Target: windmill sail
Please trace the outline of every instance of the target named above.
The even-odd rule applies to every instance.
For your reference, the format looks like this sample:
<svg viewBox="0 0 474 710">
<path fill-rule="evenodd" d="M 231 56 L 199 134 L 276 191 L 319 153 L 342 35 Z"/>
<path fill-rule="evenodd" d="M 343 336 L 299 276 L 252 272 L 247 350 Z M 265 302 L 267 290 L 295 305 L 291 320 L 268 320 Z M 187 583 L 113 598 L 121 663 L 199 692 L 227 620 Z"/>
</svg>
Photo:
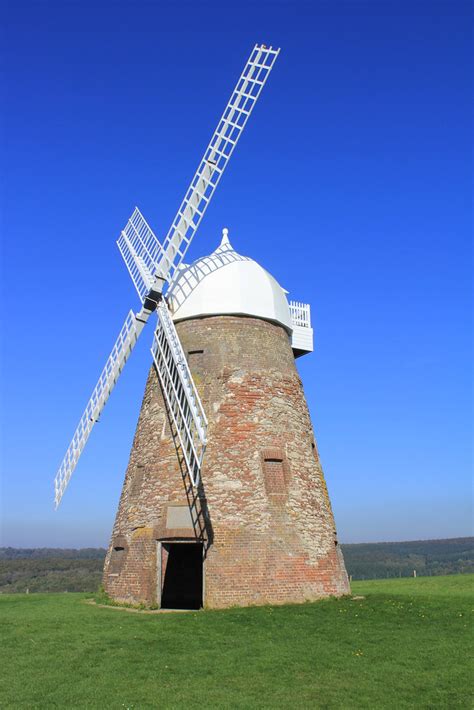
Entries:
<svg viewBox="0 0 474 710">
<path fill-rule="evenodd" d="M 170 285 L 185 255 L 241 134 L 266 82 L 280 50 L 265 47 L 265 45 L 256 45 L 253 49 L 189 187 L 162 247 L 137 209 L 133 214 L 117 243 L 143 303 L 150 287 L 150 281 L 155 277 L 160 281 L 168 281 Z M 137 220 L 140 225 L 135 229 Z M 157 288 L 161 292 L 162 284 Z"/>
<path fill-rule="evenodd" d="M 207 421 L 198 393 L 195 386 L 177 333 L 166 303 L 163 299 L 157 307 L 158 325 L 151 350 L 170 415 L 174 424 L 191 482 L 195 487 L 199 482 L 202 462 L 206 445 Z"/>
<path fill-rule="evenodd" d="M 142 303 L 152 288 L 154 281 L 154 275 L 156 271 L 156 265 L 162 252 L 162 248 L 157 238 L 137 207 L 128 221 L 117 242 L 118 246 Z"/>
<path fill-rule="evenodd" d="M 140 320 L 131 310 L 127 316 L 118 337 L 81 418 L 55 478 L 55 504 L 57 508 L 88 439 L 92 429 L 99 417 L 134 347 L 146 321 Z"/>
<path fill-rule="evenodd" d="M 220 121 L 162 246 L 137 207 L 128 221 L 117 242 L 143 306 L 138 314 L 129 313 L 117 341 L 78 425 L 55 479 L 55 499 L 57 507 L 93 428 L 151 312 L 157 307 L 159 323 L 155 335 L 152 351 L 164 393 L 177 433 L 191 480 L 195 486 L 199 480 L 206 439 L 207 422 L 174 326 L 166 305 L 162 299 L 163 288 L 167 282 L 169 289 L 209 203 L 278 55 L 280 51 L 256 44 L 233 92 Z"/>
</svg>

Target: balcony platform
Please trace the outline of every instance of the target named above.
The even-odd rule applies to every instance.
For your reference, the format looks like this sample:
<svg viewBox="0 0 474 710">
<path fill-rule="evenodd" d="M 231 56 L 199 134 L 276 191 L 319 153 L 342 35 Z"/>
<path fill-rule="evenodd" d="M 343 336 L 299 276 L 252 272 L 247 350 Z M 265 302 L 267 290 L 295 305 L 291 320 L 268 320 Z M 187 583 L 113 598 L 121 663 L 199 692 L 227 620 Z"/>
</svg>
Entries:
<svg viewBox="0 0 474 710">
<path fill-rule="evenodd" d="M 310 305 L 294 301 L 289 301 L 289 305 L 293 331 L 292 334 L 292 347 L 295 358 L 297 358 L 308 353 L 313 352 L 314 348 L 313 341 L 313 329 L 311 325 Z"/>
</svg>

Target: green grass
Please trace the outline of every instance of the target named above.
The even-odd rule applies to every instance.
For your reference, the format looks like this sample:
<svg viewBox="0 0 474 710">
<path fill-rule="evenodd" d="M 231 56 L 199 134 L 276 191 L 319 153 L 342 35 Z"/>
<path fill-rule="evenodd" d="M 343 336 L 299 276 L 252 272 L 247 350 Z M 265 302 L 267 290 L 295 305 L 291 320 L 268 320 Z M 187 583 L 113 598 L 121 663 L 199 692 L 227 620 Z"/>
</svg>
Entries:
<svg viewBox="0 0 474 710">
<path fill-rule="evenodd" d="M 0 595 L 0 666 L 1 670 L 0 707 L 5 708 L 240 708 L 472 708 L 471 681 L 467 659 L 472 642 L 471 615 L 474 575 L 452 576 L 353 583 L 353 592 L 367 597 L 362 600 L 341 599 L 294 606 L 239 609 L 172 614 L 131 613 L 111 607 L 103 608 L 86 604 L 86 594 Z"/>
</svg>

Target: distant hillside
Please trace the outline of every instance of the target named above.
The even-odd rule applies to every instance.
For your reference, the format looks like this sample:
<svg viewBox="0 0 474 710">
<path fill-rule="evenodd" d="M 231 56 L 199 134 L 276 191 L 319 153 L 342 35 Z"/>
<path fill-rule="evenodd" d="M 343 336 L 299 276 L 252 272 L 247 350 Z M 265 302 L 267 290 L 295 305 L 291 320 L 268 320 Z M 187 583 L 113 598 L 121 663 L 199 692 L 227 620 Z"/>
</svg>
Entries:
<svg viewBox="0 0 474 710">
<path fill-rule="evenodd" d="M 9 547 L 0 549 L 0 593 L 35 592 L 95 592 L 100 586 L 105 555 L 106 551 L 102 548 L 69 549 L 49 548 L 40 548 L 22 549 Z"/>
<path fill-rule="evenodd" d="M 78 549 L 56 548 L 21 548 L 5 547 L 0 549 L 0 560 L 29 559 L 42 559 L 46 558 L 65 559 L 85 559 L 104 560 L 106 552 L 105 548 L 82 548 Z"/>
<path fill-rule="evenodd" d="M 460 538 L 422 541 L 350 544 L 341 545 L 343 552 L 348 572 L 354 580 L 359 579 L 372 579 L 384 577 L 412 576 L 415 569 L 418 576 L 435 575 L 443 575 L 459 573 L 474 573 L 474 537 Z"/>
<path fill-rule="evenodd" d="M 106 551 L 102 548 L 67 549 L 53 548 L 21 548 L 0 548 L 0 593 L 33 592 L 95 592 L 101 583 L 102 569 Z M 347 569 L 353 580 L 411 576 L 415 568 L 418 576 L 439 575 L 474 572 L 474 537 L 440 540 L 386 543 L 341 544 Z"/>
</svg>

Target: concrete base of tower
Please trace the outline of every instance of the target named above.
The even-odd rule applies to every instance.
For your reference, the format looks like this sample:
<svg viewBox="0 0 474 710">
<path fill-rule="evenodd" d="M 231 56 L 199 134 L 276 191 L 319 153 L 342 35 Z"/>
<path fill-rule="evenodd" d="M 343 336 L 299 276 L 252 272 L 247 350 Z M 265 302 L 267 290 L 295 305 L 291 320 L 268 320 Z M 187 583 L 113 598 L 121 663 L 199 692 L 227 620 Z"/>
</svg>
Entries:
<svg viewBox="0 0 474 710">
<path fill-rule="evenodd" d="M 306 402 L 287 333 L 281 326 L 252 317 L 216 316 L 180 322 L 177 329 L 210 424 L 201 485 L 193 490 L 182 467 L 156 374 L 153 368 L 149 376 L 104 571 L 104 587 L 112 598 L 132 603 L 141 603 L 213 608 L 267 604 L 293 603 L 346 594 L 350 591 Z"/>
</svg>

